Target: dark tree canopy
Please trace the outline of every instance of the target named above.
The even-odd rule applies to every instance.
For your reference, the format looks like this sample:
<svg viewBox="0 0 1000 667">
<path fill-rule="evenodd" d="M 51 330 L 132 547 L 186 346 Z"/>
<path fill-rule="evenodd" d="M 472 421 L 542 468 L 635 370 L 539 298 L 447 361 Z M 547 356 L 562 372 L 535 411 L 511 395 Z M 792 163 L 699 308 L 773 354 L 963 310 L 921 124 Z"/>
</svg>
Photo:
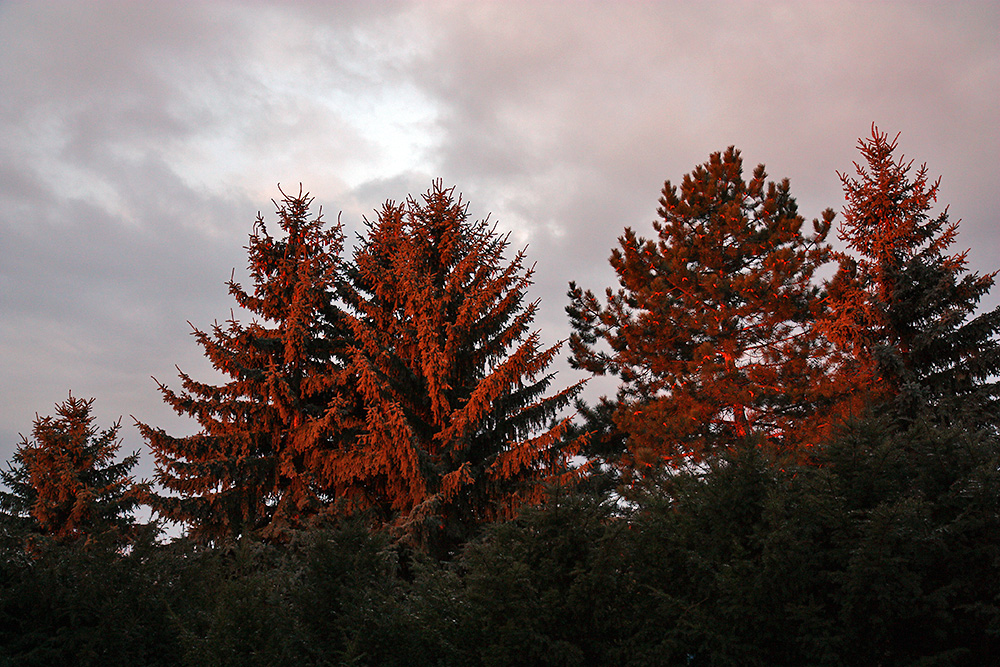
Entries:
<svg viewBox="0 0 1000 667">
<path fill-rule="evenodd" d="M 57 405 L 55 416 L 36 417 L 30 439 L 23 436 L 6 471 L 0 471 L 0 478 L 10 491 L 0 491 L 0 511 L 11 532 L 31 541 L 32 537 L 50 538 L 58 543 L 85 542 L 97 538 L 125 544 L 133 535 L 137 526 L 132 512 L 139 504 L 139 490 L 129 473 L 138 461 L 138 451 L 120 461 L 114 460 L 121 445 L 119 435 L 120 421 L 99 432 L 91 412 L 94 399 L 79 399 L 70 394 L 67 400 Z"/>
<path fill-rule="evenodd" d="M 571 282 L 569 314 L 575 331 L 570 340 L 573 366 L 622 378 L 614 421 L 627 436 L 631 460 L 647 464 L 664 459 L 698 457 L 755 433 L 786 447 L 808 441 L 823 380 L 827 349 L 812 325 L 821 307 L 821 292 L 814 280 L 815 270 L 826 262 L 830 251 L 824 242 L 834 213 L 828 210 L 809 237 L 802 234 L 803 222 L 787 181 L 767 183 L 763 165 L 757 167 L 749 181 L 744 180 L 740 152 L 730 147 L 684 177 L 679 189 L 667 180 L 663 190 L 654 239 L 648 241 L 627 228 L 610 260 L 619 278 L 619 290 L 608 289 L 604 302 Z"/>
</svg>

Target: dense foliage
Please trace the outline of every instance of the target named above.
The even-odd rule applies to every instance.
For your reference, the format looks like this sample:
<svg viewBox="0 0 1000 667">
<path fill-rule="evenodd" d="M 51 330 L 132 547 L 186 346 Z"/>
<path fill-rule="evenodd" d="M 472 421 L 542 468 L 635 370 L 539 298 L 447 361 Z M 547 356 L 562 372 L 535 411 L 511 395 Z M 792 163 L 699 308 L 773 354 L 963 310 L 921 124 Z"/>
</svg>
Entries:
<svg viewBox="0 0 1000 667">
<path fill-rule="evenodd" d="M 764 435 L 781 447 L 793 447 L 816 439 L 809 426 L 822 413 L 816 404 L 825 384 L 827 350 L 814 325 L 823 303 L 814 273 L 830 258 L 825 241 L 834 212 L 827 210 L 822 221 L 814 221 L 812 236 L 805 236 L 788 180 L 767 183 L 763 164 L 756 168 L 750 181 L 744 180 L 740 153 L 731 147 L 684 177 L 679 190 L 667 180 L 660 200 L 659 219 L 652 224 L 657 238 L 646 240 L 627 227 L 610 259 L 621 286 L 616 292 L 608 288 L 605 303 L 571 283 L 572 365 L 599 374 L 613 374 L 622 380 L 612 419 L 619 430 L 627 434 L 626 465 L 659 465 L 665 460 L 701 458 L 751 434 Z"/>
<path fill-rule="evenodd" d="M 854 254 L 842 256 L 841 270 L 830 285 L 831 316 L 822 323 L 830 338 L 843 348 L 845 359 L 840 372 L 853 378 L 853 388 L 870 401 L 888 397 L 911 397 L 916 393 L 929 400 L 970 400 L 980 403 L 987 412 L 995 412 L 1000 388 L 995 380 L 1000 369 L 1000 348 L 995 344 L 1000 327 L 1000 308 L 975 316 L 978 304 L 992 287 L 995 274 L 982 275 L 966 272 L 966 253 L 947 254 L 956 239 L 959 223 L 950 221 L 947 209 L 935 216 L 930 210 L 937 198 L 939 182 L 929 183 L 925 164 L 911 177 L 912 162 L 895 155 L 898 137 L 891 141 L 873 125 L 870 138 L 858 142 L 865 162 L 856 165 L 856 177 L 841 175 L 847 202 L 838 234 Z"/>
<path fill-rule="evenodd" d="M 448 564 L 424 560 L 357 523 L 300 533 L 289 543 L 272 545 L 246 540 L 203 549 L 181 540 L 168 545 L 141 545 L 127 555 L 68 547 L 37 563 L 18 559 L 5 550 L 0 592 L 0 659 L 15 664 L 331 665 L 716 665 L 985 665 L 1000 651 L 1000 449 L 992 435 L 938 427 L 932 416 L 902 431 L 883 415 L 850 423 L 810 464 L 789 465 L 750 443 L 715 461 L 709 471 L 673 473 L 630 511 L 590 495 L 555 489 L 543 505 L 489 528 Z"/>
<path fill-rule="evenodd" d="M 138 461 L 138 451 L 120 461 L 115 460 L 121 445 L 119 438 L 120 421 L 99 433 L 91 412 L 94 401 L 71 396 L 56 406 L 55 416 L 35 417 L 31 439 L 23 436 L 6 471 L 0 471 L 0 478 L 10 491 L 0 491 L 0 514 L 6 529 L 23 540 L 32 552 L 50 541 L 62 543 L 106 540 L 123 546 L 135 535 L 137 527 L 133 512 L 139 504 L 140 486 L 135 485 L 130 473 Z"/>
<path fill-rule="evenodd" d="M 549 426 L 578 390 L 576 385 L 546 397 L 554 376 L 548 369 L 560 346 L 542 348 L 540 332 L 529 330 L 539 304 L 524 302 L 533 271 L 525 269 L 523 250 L 510 261 L 503 260 L 509 242 L 485 221 L 472 222 L 461 199 L 438 182 L 420 199 L 386 203 L 356 248 L 345 288 L 352 339 L 352 371 L 357 381 L 366 421 L 355 446 L 347 449 L 323 471 L 342 495 L 377 512 L 422 546 L 442 555 L 471 536 L 480 524 L 511 516 L 519 506 L 539 498 L 539 483 L 567 470 L 563 436 L 568 418 Z"/>
<path fill-rule="evenodd" d="M 278 224 L 286 237 L 272 238 L 262 217 L 258 216 L 248 247 L 250 274 L 255 284 L 251 293 L 232 280 L 227 284 L 239 307 L 258 318 L 245 325 L 232 316 L 225 325 L 215 323 L 210 333 L 194 328 L 194 336 L 215 368 L 231 379 L 221 386 L 199 382 L 181 372 L 182 392 L 160 385 L 165 401 L 179 413 L 197 419 L 202 431 L 192 436 L 176 438 L 146 424 L 137 424 L 157 459 L 157 481 L 168 493 L 149 498 L 154 509 L 168 519 L 186 523 L 192 537 L 202 540 L 256 533 L 276 538 L 286 528 L 299 526 L 319 511 L 326 492 L 314 474 L 323 457 L 340 446 L 350 393 L 344 371 L 346 342 L 342 315 L 331 299 L 340 278 L 343 235 L 339 224 L 329 227 L 320 216 L 309 217 L 309 195 L 286 195 L 278 206 Z"/>
<path fill-rule="evenodd" d="M 553 355 L 529 329 L 537 306 L 523 303 L 532 273 L 485 221 L 469 222 L 463 201 L 437 183 L 421 198 L 385 204 L 346 260 L 339 225 L 327 227 L 301 192 L 277 205 L 283 238 L 272 238 L 260 219 L 248 245 L 253 291 L 229 283 L 238 304 L 261 319 L 194 332 L 209 359 L 230 379 L 219 387 L 181 376 L 182 391 L 160 388 L 170 406 L 197 419 L 202 432 L 182 439 L 140 424 L 158 462 L 157 495 L 128 477 L 136 458 L 116 462 L 118 424 L 98 434 L 87 402 L 70 396 L 53 417 L 38 418 L 2 478 L 9 490 L 0 495 L 0 665 L 502 665 L 977 666 L 995 663 L 1000 651 L 1000 437 L 995 406 L 998 312 L 975 314 L 994 277 L 966 273 L 964 255 L 948 255 L 957 227 L 929 211 L 938 189 L 893 153 L 897 145 L 873 127 L 855 178 L 842 176 L 847 202 L 840 232 L 849 252 L 833 254 L 825 244 L 831 212 L 806 237 L 787 183 L 766 183 L 762 166 L 746 182 L 736 149 L 714 155 L 675 188 L 667 181 L 653 242 L 627 230 L 612 258 L 622 285 L 602 302 L 589 291 L 571 288 L 572 352 L 576 365 L 622 378 L 619 395 L 586 406 L 573 424 L 559 414 L 578 387 L 548 393 Z M 161 515 L 185 522 L 187 533 L 168 542 L 132 514 L 141 496 Z M 840 261 L 836 277 L 820 282 L 815 272 L 831 255 Z M 577 450 L 582 467 L 566 467 Z"/>
</svg>

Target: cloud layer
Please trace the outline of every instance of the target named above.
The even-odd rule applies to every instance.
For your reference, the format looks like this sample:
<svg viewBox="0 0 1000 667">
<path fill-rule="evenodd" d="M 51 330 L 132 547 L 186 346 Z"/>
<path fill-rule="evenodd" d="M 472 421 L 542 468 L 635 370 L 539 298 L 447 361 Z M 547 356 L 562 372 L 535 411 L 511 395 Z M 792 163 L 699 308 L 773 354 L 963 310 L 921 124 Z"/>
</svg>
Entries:
<svg viewBox="0 0 1000 667">
<path fill-rule="evenodd" d="M 1000 149 L 1000 10 L 995 3 L 750 3 L 312 3 L 219 2 L 200 3 L 10 2 L 0 4 L 0 444 L 5 461 L 36 413 L 46 414 L 69 392 L 95 398 L 101 427 L 124 414 L 126 447 L 140 447 L 127 415 L 181 432 L 192 430 L 161 403 L 150 375 L 171 382 L 175 364 L 203 378 L 212 374 L 187 332 L 230 314 L 224 280 L 245 266 L 244 243 L 258 209 L 270 215 L 278 184 L 309 189 L 329 216 L 341 215 L 352 230 L 385 199 L 423 192 L 436 176 L 461 189 L 477 218 L 490 214 L 537 263 L 536 294 L 543 302 L 539 325 L 550 342 L 569 334 L 562 310 L 568 280 L 601 289 L 612 279 L 605 261 L 624 225 L 648 231 L 664 179 L 678 180 L 712 152 L 736 144 L 749 164 L 766 163 L 773 178 L 789 177 L 805 217 L 842 202 L 837 171 L 851 171 L 856 139 L 874 122 L 900 136 L 902 151 L 942 176 L 941 203 L 963 220 L 959 242 L 979 272 L 997 269 L 1000 178 L 992 165 Z"/>
</svg>

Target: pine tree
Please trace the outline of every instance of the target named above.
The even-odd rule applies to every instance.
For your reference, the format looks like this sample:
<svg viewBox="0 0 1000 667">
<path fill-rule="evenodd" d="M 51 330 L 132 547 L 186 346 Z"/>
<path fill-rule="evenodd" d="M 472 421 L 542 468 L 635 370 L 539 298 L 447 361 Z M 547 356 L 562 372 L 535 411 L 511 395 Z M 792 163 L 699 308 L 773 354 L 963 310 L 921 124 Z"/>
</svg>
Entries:
<svg viewBox="0 0 1000 667">
<path fill-rule="evenodd" d="M 856 177 L 840 174 L 847 200 L 838 233 L 856 257 L 843 255 L 843 267 L 830 286 L 831 318 L 824 323 L 829 335 L 845 353 L 843 372 L 874 401 L 904 395 L 932 400 L 977 394 L 992 405 L 999 386 L 992 380 L 1000 369 L 1000 347 L 996 344 L 1000 322 L 1000 308 L 973 318 L 980 299 L 990 291 L 995 274 L 982 275 L 966 272 L 967 253 L 947 254 L 956 239 L 958 222 L 950 222 L 947 208 L 935 217 L 930 211 L 938 195 L 940 179 L 930 184 L 925 164 L 911 175 L 913 162 L 894 156 L 899 135 L 891 141 L 873 123 L 871 136 L 857 143 L 865 164 L 855 163 Z"/>
<path fill-rule="evenodd" d="M 124 544 L 134 535 L 137 526 L 132 512 L 139 504 L 140 486 L 136 486 L 130 472 L 138 461 L 138 451 L 116 463 L 115 458 L 121 445 L 119 437 L 120 420 L 99 433 L 91 411 L 95 399 L 74 398 L 71 393 L 67 400 L 56 406 L 56 416 L 35 417 L 31 440 L 23 436 L 6 471 L 0 471 L 0 478 L 10 491 L 0 493 L 0 511 L 11 532 L 33 542 L 40 538 L 53 540 L 58 543 L 87 543 L 95 539 L 109 540 L 115 544 Z"/>
<path fill-rule="evenodd" d="M 763 164 L 757 167 L 749 183 L 743 179 L 741 154 L 732 146 L 685 176 L 679 190 L 667 180 L 654 226 L 657 239 L 646 240 L 627 227 L 610 259 L 621 288 L 607 291 L 606 303 L 571 283 L 568 311 L 575 331 L 570 340 L 572 365 L 595 373 L 619 375 L 622 382 L 613 421 L 627 439 L 625 462 L 640 466 L 698 458 L 756 433 L 783 447 L 794 447 L 808 440 L 819 397 L 827 350 L 812 324 L 821 307 L 821 293 L 814 281 L 815 270 L 827 261 L 830 253 L 825 241 L 834 214 L 829 210 L 813 224 L 815 234 L 806 238 L 801 231 L 803 223 L 787 181 L 767 183 Z"/>
<path fill-rule="evenodd" d="M 283 238 L 272 237 L 259 214 L 247 246 L 253 291 L 246 291 L 232 278 L 227 284 L 238 305 L 256 318 L 244 325 L 233 314 L 225 326 L 216 323 L 209 332 L 194 328 L 194 336 L 215 368 L 231 379 L 219 386 L 196 381 L 181 371 L 181 392 L 159 385 L 165 400 L 177 413 L 194 417 L 202 427 L 198 434 L 177 438 L 142 423 L 138 425 L 157 459 L 156 480 L 170 493 L 151 497 L 151 503 L 162 516 L 188 525 L 192 537 L 203 540 L 252 534 L 279 540 L 285 529 L 303 525 L 332 499 L 314 475 L 332 451 L 343 445 L 351 427 L 353 406 L 346 368 L 345 320 L 333 296 L 340 278 L 343 238 L 340 223 L 328 227 L 320 214 L 310 218 L 311 197 L 301 191 L 296 196 L 286 195 L 276 207 Z"/>
<path fill-rule="evenodd" d="M 545 397 L 554 375 L 546 372 L 560 346 L 542 348 L 538 332 L 528 333 L 539 303 L 523 303 L 533 270 L 524 268 L 524 251 L 508 263 L 503 256 L 509 242 L 485 221 L 470 222 L 466 204 L 438 181 L 422 198 L 384 204 L 355 251 L 347 300 L 354 315 L 350 322 L 354 340 L 352 370 L 356 374 L 366 413 L 365 429 L 355 448 L 343 450 L 326 472 L 329 485 L 360 507 L 367 507 L 420 546 L 441 557 L 473 533 L 477 525 L 509 515 L 520 505 L 538 499 L 541 489 L 537 482 L 559 473 L 565 463 L 560 438 L 569 420 L 549 424 L 577 391 L 577 385 Z"/>
</svg>

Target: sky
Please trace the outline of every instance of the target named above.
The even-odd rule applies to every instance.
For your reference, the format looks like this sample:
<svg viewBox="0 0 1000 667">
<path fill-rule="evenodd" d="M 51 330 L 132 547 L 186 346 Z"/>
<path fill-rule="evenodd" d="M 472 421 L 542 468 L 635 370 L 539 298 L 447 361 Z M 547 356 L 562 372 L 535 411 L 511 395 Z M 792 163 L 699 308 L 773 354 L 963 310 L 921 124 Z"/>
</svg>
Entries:
<svg viewBox="0 0 1000 667">
<path fill-rule="evenodd" d="M 104 429 L 122 417 L 123 452 L 144 449 L 132 418 L 184 436 L 197 428 L 164 405 L 153 377 L 176 388 L 176 366 L 202 381 L 217 378 L 190 333 L 228 318 L 234 305 L 224 282 L 245 274 L 247 238 L 259 210 L 270 221 L 280 191 L 308 190 L 331 222 L 339 216 L 352 236 L 384 201 L 424 193 L 438 177 L 463 194 L 473 218 L 489 217 L 537 265 L 531 296 L 542 300 L 536 324 L 549 344 L 569 336 L 565 294 L 569 280 L 601 292 L 615 279 L 606 261 L 626 225 L 649 237 L 661 188 L 732 144 L 742 151 L 746 172 L 763 162 L 772 178 L 788 178 L 804 218 L 844 206 L 839 173 L 852 173 L 858 137 L 869 135 L 872 122 L 899 140 L 900 151 L 941 178 L 939 205 L 962 222 L 956 250 L 969 249 L 969 268 L 984 274 L 1000 268 L 1000 168 L 1000 3 L 988 2 L 273 2 L 0 1 L 0 457 L 6 462 L 37 415 L 47 415 L 70 394 L 93 399 L 97 426 Z M 560 387 L 577 379 L 563 358 L 556 367 Z M 152 462 L 144 452 L 139 476 L 151 476 Z"/>
</svg>

